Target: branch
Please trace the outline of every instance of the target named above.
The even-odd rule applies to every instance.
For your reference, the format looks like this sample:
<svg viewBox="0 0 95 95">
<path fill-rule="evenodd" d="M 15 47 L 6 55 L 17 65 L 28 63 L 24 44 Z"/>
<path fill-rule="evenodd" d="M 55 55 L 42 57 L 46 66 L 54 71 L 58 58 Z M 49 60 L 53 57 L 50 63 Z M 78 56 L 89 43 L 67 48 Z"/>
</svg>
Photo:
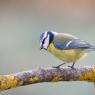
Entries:
<svg viewBox="0 0 95 95">
<path fill-rule="evenodd" d="M 5 75 L 0 75 L 0 90 L 5 90 L 20 86 L 32 84 L 36 83 L 45 82 L 51 82 L 66 81 L 87 81 L 94 82 L 95 84 L 95 66 L 87 66 L 89 67 L 77 68 L 75 69 L 77 70 L 74 70 L 70 68 L 65 68 L 67 67 L 58 69 L 56 68 L 40 68 L 28 71 L 21 72 L 13 74 Z"/>
</svg>

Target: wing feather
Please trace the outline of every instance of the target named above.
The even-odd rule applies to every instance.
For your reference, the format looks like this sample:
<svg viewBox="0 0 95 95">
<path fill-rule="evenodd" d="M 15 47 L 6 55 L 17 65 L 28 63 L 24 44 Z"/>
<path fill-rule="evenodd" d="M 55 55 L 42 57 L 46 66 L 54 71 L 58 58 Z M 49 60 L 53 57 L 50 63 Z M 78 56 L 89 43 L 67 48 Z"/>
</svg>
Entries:
<svg viewBox="0 0 95 95">
<path fill-rule="evenodd" d="M 85 41 L 78 39 L 74 39 L 72 40 L 67 40 L 61 41 L 59 40 L 54 42 L 54 46 L 59 49 L 66 49 L 64 50 L 69 49 L 87 49 L 92 47 L 92 45 Z"/>
</svg>

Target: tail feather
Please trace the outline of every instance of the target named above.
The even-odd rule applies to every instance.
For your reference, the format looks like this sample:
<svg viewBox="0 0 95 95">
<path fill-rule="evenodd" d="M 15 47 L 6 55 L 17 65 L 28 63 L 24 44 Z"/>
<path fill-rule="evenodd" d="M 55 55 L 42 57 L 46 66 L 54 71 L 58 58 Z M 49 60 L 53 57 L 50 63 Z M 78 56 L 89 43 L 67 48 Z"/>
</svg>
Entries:
<svg viewBox="0 0 95 95">
<path fill-rule="evenodd" d="M 89 48 L 94 51 L 95 51 L 95 45 L 93 45 Z"/>
<path fill-rule="evenodd" d="M 93 45 L 89 46 L 89 47 L 84 50 L 89 53 L 89 52 L 94 51 L 95 51 L 95 45 Z"/>
</svg>

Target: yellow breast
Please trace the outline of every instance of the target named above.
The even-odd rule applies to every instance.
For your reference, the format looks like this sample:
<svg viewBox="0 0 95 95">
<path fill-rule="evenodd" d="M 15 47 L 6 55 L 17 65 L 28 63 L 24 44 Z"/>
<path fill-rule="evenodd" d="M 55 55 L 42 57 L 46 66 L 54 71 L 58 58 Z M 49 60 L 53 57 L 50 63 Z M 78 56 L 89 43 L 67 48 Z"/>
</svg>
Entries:
<svg viewBox="0 0 95 95">
<path fill-rule="evenodd" d="M 66 50 L 62 50 L 55 48 L 53 44 L 51 43 L 48 48 L 49 53 L 50 52 L 57 57 L 65 62 L 75 62 L 86 55 L 88 54 L 83 50 L 81 49 L 74 49 Z"/>
</svg>

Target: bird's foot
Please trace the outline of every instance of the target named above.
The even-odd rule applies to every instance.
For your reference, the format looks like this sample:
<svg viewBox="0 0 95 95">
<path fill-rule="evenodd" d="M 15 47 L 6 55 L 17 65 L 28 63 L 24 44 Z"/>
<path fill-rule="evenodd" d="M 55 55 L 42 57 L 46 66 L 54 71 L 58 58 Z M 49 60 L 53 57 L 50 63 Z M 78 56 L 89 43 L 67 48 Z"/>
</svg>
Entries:
<svg viewBox="0 0 95 95">
<path fill-rule="evenodd" d="M 59 70 L 61 66 L 67 63 L 63 63 L 57 66 L 53 66 L 53 68 L 58 68 Z"/>
<path fill-rule="evenodd" d="M 75 66 L 67 66 L 74 70 L 75 70 L 77 69 L 73 67 Z"/>
<path fill-rule="evenodd" d="M 60 69 L 60 66 L 54 66 L 51 68 L 55 68 Z"/>
</svg>

